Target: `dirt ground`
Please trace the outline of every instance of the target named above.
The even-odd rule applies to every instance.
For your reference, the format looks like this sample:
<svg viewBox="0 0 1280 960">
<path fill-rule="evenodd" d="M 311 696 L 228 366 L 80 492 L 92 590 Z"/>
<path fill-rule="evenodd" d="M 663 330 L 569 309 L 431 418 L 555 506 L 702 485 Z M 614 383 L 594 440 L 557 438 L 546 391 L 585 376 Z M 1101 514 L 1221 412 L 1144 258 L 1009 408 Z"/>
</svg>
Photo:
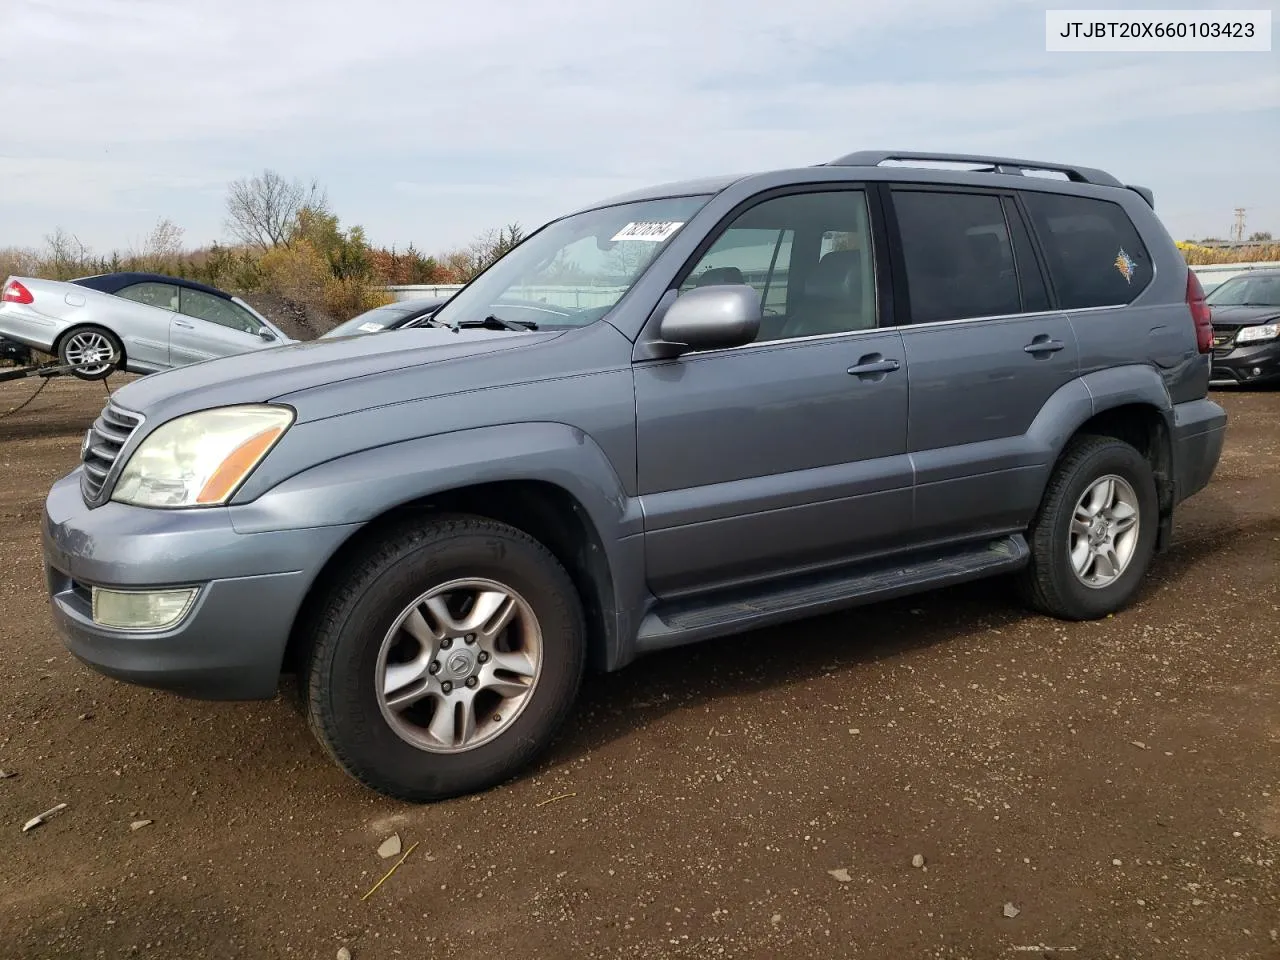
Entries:
<svg viewBox="0 0 1280 960">
<path fill-rule="evenodd" d="M 26 409 L 0 420 L 0 557 L 5 625 L 0 634 L 0 769 L 17 775 L 0 781 L 0 955 L 15 960 L 58 957 L 251 958 L 387 958 L 554 957 L 585 958 L 825 957 L 899 958 L 1280 958 L 1280 392 L 1218 393 L 1232 419 L 1217 479 L 1179 513 L 1175 547 L 1159 560 L 1138 606 L 1106 622 L 1071 626 L 1021 613 L 998 583 L 962 588 L 655 656 L 591 683 L 563 738 L 536 771 L 477 797 L 421 808 L 383 799 L 358 787 L 325 758 L 288 701 L 209 705 L 114 683 L 78 665 L 53 633 L 42 591 L 37 522 L 48 483 L 74 466 L 79 438 L 106 398 L 102 385 L 55 381 Z M 374 895 L 361 899 L 393 863 L 375 852 L 392 832 L 415 849 Z M 32 392 L 27 381 L 0 387 L 0 415 Z M 59 802 L 69 806 L 44 826 L 23 835 L 22 822 Z"/>
</svg>

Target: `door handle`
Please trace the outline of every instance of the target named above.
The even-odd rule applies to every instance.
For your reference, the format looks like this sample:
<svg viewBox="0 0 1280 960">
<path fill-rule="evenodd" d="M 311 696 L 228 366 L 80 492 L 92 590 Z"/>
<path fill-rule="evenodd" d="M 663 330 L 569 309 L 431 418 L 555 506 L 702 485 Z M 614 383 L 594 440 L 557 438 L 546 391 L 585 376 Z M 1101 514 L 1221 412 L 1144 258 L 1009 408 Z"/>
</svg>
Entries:
<svg viewBox="0 0 1280 960">
<path fill-rule="evenodd" d="M 1061 341 L 1051 339 L 1046 335 L 1039 335 L 1031 343 L 1024 347 L 1024 351 L 1030 354 L 1045 353 L 1052 353 L 1062 350 L 1066 345 Z"/>
<path fill-rule="evenodd" d="M 859 377 L 897 371 L 900 367 L 899 361 L 892 359 L 882 359 L 879 354 L 873 354 L 860 359 L 858 364 L 848 368 L 847 373 Z"/>
<path fill-rule="evenodd" d="M 193 325 L 185 322 L 175 320 L 174 325 L 180 328 L 185 329 L 194 329 Z"/>
</svg>

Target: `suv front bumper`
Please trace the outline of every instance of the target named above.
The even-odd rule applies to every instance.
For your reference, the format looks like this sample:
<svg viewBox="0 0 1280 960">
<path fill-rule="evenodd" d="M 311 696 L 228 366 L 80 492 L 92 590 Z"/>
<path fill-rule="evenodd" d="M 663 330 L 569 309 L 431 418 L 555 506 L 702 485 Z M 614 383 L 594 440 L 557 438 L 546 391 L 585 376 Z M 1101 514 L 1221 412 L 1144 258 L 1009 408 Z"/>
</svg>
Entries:
<svg viewBox="0 0 1280 960">
<path fill-rule="evenodd" d="M 1214 355 L 1212 362 L 1211 385 L 1221 385 L 1268 382 L 1280 378 L 1280 340 L 1274 339 L 1235 347 L 1222 356 Z"/>
<path fill-rule="evenodd" d="M 42 528 L 45 571 L 53 617 L 71 654 L 99 672 L 120 680 L 201 699 L 236 700 L 271 698 L 277 689 L 285 649 L 298 611 L 321 566 L 355 528 L 346 524 L 240 535 L 232 526 L 230 509 L 155 510 L 112 503 L 90 510 L 81 499 L 78 470 L 55 483 L 46 500 Z M 94 622 L 90 597 L 93 586 L 134 591 L 194 586 L 199 592 L 181 619 L 162 630 L 117 629 Z"/>
</svg>

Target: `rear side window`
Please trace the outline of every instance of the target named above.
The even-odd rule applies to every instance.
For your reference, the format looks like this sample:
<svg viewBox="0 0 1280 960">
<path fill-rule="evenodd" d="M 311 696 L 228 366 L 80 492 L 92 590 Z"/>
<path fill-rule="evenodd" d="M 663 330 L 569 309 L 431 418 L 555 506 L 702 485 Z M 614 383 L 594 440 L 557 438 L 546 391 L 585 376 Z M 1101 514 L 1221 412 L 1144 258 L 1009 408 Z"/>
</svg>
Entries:
<svg viewBox="0 0 1280 960">
<path fill-rule="evenodd" d="M 933 191 L 894 190 L 893 201 L 901 237 L 912 324 L 1022 313 L 1020 292 L 1011 242 L 999 196 Z"/>
<path fill-rule="evenodd" d="M 1129 304 L 1151 282 L 1153 272 L 1150 256 L 1136 229 L 1121 206 L 1112 202 L 1085 197 L 1025 191 L 1023 200 L 1044 251 L 1051 280 L 1062 309 L 1078 309 Z"/>
<path fill-rule="evenodd" d="M 150 306 L 172 311 L 176 311 L 178 307 L 178 288 L 173 285 L 151 282 L 140 282 L 118 290 L 115 295 L 130 300 Z"/>
</svg>

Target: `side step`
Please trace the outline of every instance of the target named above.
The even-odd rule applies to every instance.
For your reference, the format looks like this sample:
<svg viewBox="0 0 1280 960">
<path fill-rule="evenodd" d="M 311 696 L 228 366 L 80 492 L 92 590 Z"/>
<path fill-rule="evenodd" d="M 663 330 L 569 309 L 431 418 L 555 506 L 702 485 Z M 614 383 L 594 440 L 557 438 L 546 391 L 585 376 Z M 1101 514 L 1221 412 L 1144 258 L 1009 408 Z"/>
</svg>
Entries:
<svg viewBox="0 0 1280 960">
<path fill-rule="evenodd" d="M 709 597 L 660 604 L 643 619 L 637 638 L 637 650 L 647 652 L 817 615 L 840 609 L 917 593 L 1020 569 L 1029 561 L 1029 547 L 1023 535 L 1017 534 L 990 541 L 916 558 L 813 574 L 749 590 L 724 591 Z"/>
</svg>

